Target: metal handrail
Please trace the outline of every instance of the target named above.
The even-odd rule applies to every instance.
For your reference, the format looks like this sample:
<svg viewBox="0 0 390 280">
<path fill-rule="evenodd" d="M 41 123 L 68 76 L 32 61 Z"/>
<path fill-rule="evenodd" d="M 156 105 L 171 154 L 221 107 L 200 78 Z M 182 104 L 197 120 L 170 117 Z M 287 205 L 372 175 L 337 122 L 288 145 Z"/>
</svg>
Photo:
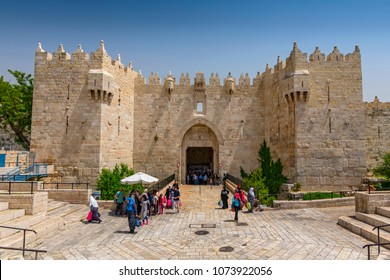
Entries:
<svg viewBox="0 0 390 280">
<path fill-rule="evenodd" d="M 378 256 L 380 253 L 380 246 L 381 248 L 380 239 L 380 230 L 381 228 L 390 226 L 390 224 L 387 224 L 383 225 L 377 226 L 372 229 L 373 230 L 377 229 L 377 236 L 378 252 Z"/>
<path fill-rule="evenodd" d="M 88 191 L 90 183 L 67 183 L 59 182 L 61 183 L 53 182 L 43 182 L 42 184 L 42 188 L 45 189 L 45 185 L 56 185 L 56 186 L 57 191 L 59 188 L 60 190 L 59 185 L 71 185 L 71 189 L 73 190 L 74 189 L 74 185 L 86 185 L 86 188 Z"/>
<path fill-rule="evenodd" d="M 26 231 L 34 232 L 36 235 L 37 233 L 35 230 L 23 228 L 16 227 L 4 226 L 0 226 L 0 228 L 4 228 L 18 230 L 23 230 L 23 249 L 22 247 L 23 253 L 23 258 L 25 254 L 24 250 L 25 251 L 26 250 L 25 247 L 26 235 Z"/>
<path fill-rule="evenodd" d="M 148 189 L 159 191 L 165 187 L 168 184 L 174 180 L 175 180 L 175 174 L 172 174 L 164 179 L 157 182 L 149 187 Z"/>
<path fill-rule="evenodd" d="M 25 254 L 25 251 L 30 252 L 35 252 L 35 260 L 37 260 L 37 257 L 38 253 L 47 253 L 47 251 L 45 250 L 29 249 L 22 248 L 6 247 L 0 246 L 0 249 L 13 250 L 19 251 L 23 251 L 23 258 Z"/>
<path fill-rule="evenodd" d="M 368 260 L 370 260 L 370 248 L 373 246 L 378 246 L 378 247 L 386 245 L 390 245 L 390 242 L 385 242 L 387 243 L 380 243 L 368 244 L 363 246 L 363 249 L 367 247 L 368 249 Z"/>
</svg>

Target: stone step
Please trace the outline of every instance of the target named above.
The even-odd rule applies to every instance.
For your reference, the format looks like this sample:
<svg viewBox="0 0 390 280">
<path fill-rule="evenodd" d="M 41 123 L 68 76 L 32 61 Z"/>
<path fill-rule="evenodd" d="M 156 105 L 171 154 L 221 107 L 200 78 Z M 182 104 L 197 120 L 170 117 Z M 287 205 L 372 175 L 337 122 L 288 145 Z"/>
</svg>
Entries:
<svg viewBox="0 0 390 280">
<path fill-rule="evenodd" d="M 47 215 L 49 217 L 63 217 L 72 213 L 78 210 L 80 210 L 79 209 L 78 205 L 74 204 L 66 204 L 62 206 L 54 209 L 48 212 Z"/>
<path fill-rule="evenodd" d="M 47 209 L 48 213 L 55 210 L 59 208 L 61 208 L 69 204 L 68 202 L 52 201 L 47 203 Z"/>
<path fill-rule="evenodd" d="M 0 211 L 1 211 L 5 210 L 9 208 L 9 203 L 7 202 L 0 202 Z"/>
<path fill-rule="evenodd" d="M 382 216 L 384 216 L 390 218 L 390 207 L 377 207 L 376 211 L 377 213 L 378 214 Z"/>
<path fill-rule="evenodd" d="M 21 217 L 25 215 L 25 209 L 7 209 L 0 212 L 0 224 L 3 225 L 8 222 Z"/>
<path fill-rule="evenodd" d="M 377 259 L 378 260 L 390 260 L 390 251 L 383 248 L 381 248 L 381 251 Z"/>
<path fill-rule="evenodd" d="M 67 225 L 72 224 L 76 222 L 80 222 L 81 220 L 85 220 L 89 212 L 90 211 L 88 206 L 79 204 L 81 205 L 77 205 L 77 210 L 63 217 L 65 225 Z"/>
<path fill-rule="evenodd" d="M 374 227 L 390 224 L 390 218 L 381 215 L 375 214 L 368 214 L 356 212 L 355 214 L 356 218 L 357 219 Z M 389 232 L 390 232 L 390 226 L 386 227 L 384 227 L 380 230 L 383 230 Z"/>
<path fill-rule="evenodd" d="M 42 213 L 34 215 L 25 215 L 21 217 L 14 219 L 3 224 L 1 225 L 6 226 L 30 229 L 33 225 L 37 224 L 45 220 L 46 216 Z M 0 244 L 2 244 L 3 239 L 11 235 L 18 234 L 23 235 L 23 231 L 11 229 L 0 228 Z M 0 246 L 4 246 L 5 245 L 0 245 Z"/>
<path fill-rule="evenodd" d="M 359 220 L 355 217 L 347 216 L 340 216 L 337 224 L 352 232 L 365 238 L 369 240 L 373 243 L 377 243 L 378 242 L 377 237 L 377 230 L 372 230 L 373 226 Z M 389 232 L 381 231 L 380 234 L 380 241 L 381 243 L 385 243 L 390 242 L 390 234 Z M 386 248 L 390 248 L 390 246 L 386 246 Z M 369 244 L 371 243 L 366 243 Z"/>
<path fill-rule="evenodd" d="M 35 230 L 36 234 L 30 231 L 26 232 L 26 248 L 31 249 L 35 249 L 44 250 L 46 249 L 38 245 L 33 247 L 27 245 L 33 242 L 40 238 L 43 238 L 48 235 L 64 228 L 64 222 L 62 218 L 48 218 L 43 221 L 32 226 L 28 228 L 34 230 Z M 23 231 L 19 232 L 1 239 L 0 242 L 1 246 L 9 247 L 22 248 L 23 246 Z M 9 258 L 9 256 L 14 255 L 13 251 L 7 250 L 2 251 L 2 257 Z M 31 259 L 35 258 L 35 253 L 25 252 L 26 256 L 29 255 L 31 256 L 25 259 Z M 21 251 L 19 255 L 22 255 Z"/>
</svg>

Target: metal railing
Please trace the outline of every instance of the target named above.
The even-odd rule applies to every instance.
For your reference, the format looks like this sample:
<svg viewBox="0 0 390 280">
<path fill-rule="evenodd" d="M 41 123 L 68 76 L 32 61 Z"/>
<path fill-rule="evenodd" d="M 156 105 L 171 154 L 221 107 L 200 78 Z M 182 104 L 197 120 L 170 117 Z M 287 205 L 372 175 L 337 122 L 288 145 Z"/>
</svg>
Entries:
<svg viewBox="0 0 390 280">
<path fill-rule="evenodd" d="M 373 246 L 377 246 L 378 254 L 378 255 L 380 254 L 380 250 L 381 246 L 383 246 L 390 245 L 390 242 L 381 243 L 380 238 L 380 229 L 390 226 L 390 224 L 384 224 L 386 225 L 377 226 L 372 229 L 373 230 L 377 229 L 377 243 L 364 245 L 363 248 L 368 248 L 368 260 L 370 260 L 370 248 Z"/>
<path fill-rule="evenodd" d="M 243 186 L 243 181 L 240 179 L 229 174 L 226 174 L 226 179 L 232 182 L 236 185 L 241 184 L 239 185 Z"/>
<path fill-rule="evenodd" d="M 147 189 L 154 190 L 160 191 L 162 189 L 175 179 L 175 174 L 172 174 L 164 179 L 157 182 L 149 187 Z"/>
<path fill-rule="evenodd" d="M 23 256 L 24 258 L 25 254 L 26 251 L 31 252 L 35 252 L 35 259 L 37 259 L 37 254 L 40 252 L 48 253 L 47 252 L 46 250 L 28 249 L 24 248 L 26 247 L 26 231 L 34 232 L 36 234 L 38 233 L 34 230 L 23 228 L 14 227 L 6 226 L 0 226 L 0 228 L 3 228 L 17 230 L 23 230 L 23 248 L 5 247 L 0 247 L 0 249 L 11 250 L 23 251 Z"/>
<path fill-rule="evenodd" d="M 42 188 L 45 189 L 52 189 L 54 188 L 48 188 L 44 186 L 53 185 L 56 187 L 54 189 L 58 189 L 56 190 L 63 189 L 72 189 L 72 190 L 76 189 L 80 189 L 80 188 L 74 187 L 77 186 L 86 186 L 82 188 L 81 189 L 85 189 L 88 190 L 90 185 L 90 183 L 64 183 L 60 182 L 60 183 L 55 182 L 53 183 L 47 182 L 43 182 L 42 184 Z M 70 188 L 65 188 L 62 186 L 70 186 Z"/>
<path fill-rule="evenodd" d="M 1 181 L 26 181 L 30 179 L 31 178 L 39 178 L 48 176 L 48 164 L 43 164 L 39 163 L 41 164 L 34 164 L 24 168 L 17 167 L 11 170 L 7 173 L 0 176 Z"/>
<path fill-rule="evenodd" d="M 18 190 L 14 192 L 12 186 L 14 185 L 18 185 L 22 184 L 24 185 L 29 183 L 30 185 L 30 190 L 31 191 L 27 192 L 33 194 L 34 192 L 34 184 L 36 184 L 37 183 L 32 181 L 30 182 L 23 182 L 7 181 L 8 182 L 3 182 L 3 184 L 6 183 L 8 183 L 8 194 L 16 193 L 25 193 L 28 191 L 24 191 Z"/>
</svg>

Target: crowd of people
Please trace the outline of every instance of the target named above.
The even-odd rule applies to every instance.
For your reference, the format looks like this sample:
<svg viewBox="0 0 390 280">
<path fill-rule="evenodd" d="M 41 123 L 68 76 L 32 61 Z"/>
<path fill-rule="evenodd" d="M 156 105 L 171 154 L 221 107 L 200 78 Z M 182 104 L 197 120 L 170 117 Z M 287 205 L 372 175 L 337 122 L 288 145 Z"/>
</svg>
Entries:
<svg viewBox="0 0 390 280">
<path fill-rule="evenodd" d="M 122 216 L 123 203 L 125 203 L 126 214 L 128 218 L 130 233 L 135 234 L 135 228 L 139 226 L 144 226 L 149 224 L 149 220 L 151 216 L 159 215 L 163 214 L 165 208 L 172 209 L 174 213 L 179 213 L 181 204 L 180 197 L 180 192 L 178 184 L 176 180 L 172 187 L 170 186 L 166 189 L 165 194 L 159 192 L 155 190 L 150 192 L 146 189 L 144 189 L 143 194 L 136 190 L 131 191 L 126 198 L 122 200 L 121 198 L 124 197 L 123 189 L 121 189 L 116 193 L 115 198 L 116 206 L 115 215 Z"/>
<path fill-rule="evenodd" d="M 221 180 L 221 178 L 219 174 L 213 173 L 211 169 L 204 167 L 200 167 L 202 168 L 189 168 L 187 171 L 186 179 L 186 183 L 190 185 L 219 185 Z"/>
<path fill-rule="evenodd" d="M 136 190 L 131 191 L 126 197 L 122 187 L 115 195 L 115 200 L 116 205 L 115 212 L 115 216 L 127 216 L 130 233 L 134 234 L 136 227 L 148 225 L 151 216 L 164 214 L 164 208 L 172 209 L 174 213 L 179 213 L 181 204 L 180 197 L 180 192 L 178 184 L 176 180 L 173 185 L 168 187 L 165 191 L 165 193 L 160 193 L 155 190 L 150 192 L 146 189 L 141 193 Z M 251 187 L 246 197 L 239 183 L 234 191 L 231 203 L 231 210 L 235 212 L 234 219 L 237 224 L 238 222 L 238 213 L 245 206 L 248 210 L 249 214 L 253 212 L 253 208 L 255 204 L 255 199 L 254 188 Z M 98 204 L 95 198 L 91 194 L 90 201 L 90 213 L 87 219 L 89 223 L 94 221 L 100 223 L 102 222 L 98 209 Z M 222 209 L 229 209 L 229 192 L 224 182 L 220 195 Z"/>
</svg>

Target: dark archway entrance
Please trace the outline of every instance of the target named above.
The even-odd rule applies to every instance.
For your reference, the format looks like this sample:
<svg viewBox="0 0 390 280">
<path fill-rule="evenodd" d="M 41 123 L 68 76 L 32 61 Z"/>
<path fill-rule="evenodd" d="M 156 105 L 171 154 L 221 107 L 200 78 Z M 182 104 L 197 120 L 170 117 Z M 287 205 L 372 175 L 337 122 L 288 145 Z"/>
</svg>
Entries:
<svg viewBox="0 0 390 280">
<path fill-rule="evenodd" d="M 207 126 L 203 124 L 195 124 L 187 130 L 183 137 L 181 148 L 181 158 L 180 162 L 181 170 L 181 174 L 180 178 L 182 183 L 189 183 L 193 182 L 192 179 L 191 174 L 193 175 L 195 170 L 197 175 L 201 174 L 208 174 L 208 177 L 219 172 L 218 168 L 219 164 L 219 146 L 217 138 L 214 132 Z"/>
<path fill-rule="evenodd" d="M 214 156 L 214 152 L 212 147 L 188 147 L 186 153 L 186 160 L 187 166 L 186 171 L 186 175 L 201 174 L 207 174 L 209 176 L 214 173 L 214 164 L 213 160 Z M 190 178 L 189 183 L 192 183 L 192 178 Z"/>
</svg>

